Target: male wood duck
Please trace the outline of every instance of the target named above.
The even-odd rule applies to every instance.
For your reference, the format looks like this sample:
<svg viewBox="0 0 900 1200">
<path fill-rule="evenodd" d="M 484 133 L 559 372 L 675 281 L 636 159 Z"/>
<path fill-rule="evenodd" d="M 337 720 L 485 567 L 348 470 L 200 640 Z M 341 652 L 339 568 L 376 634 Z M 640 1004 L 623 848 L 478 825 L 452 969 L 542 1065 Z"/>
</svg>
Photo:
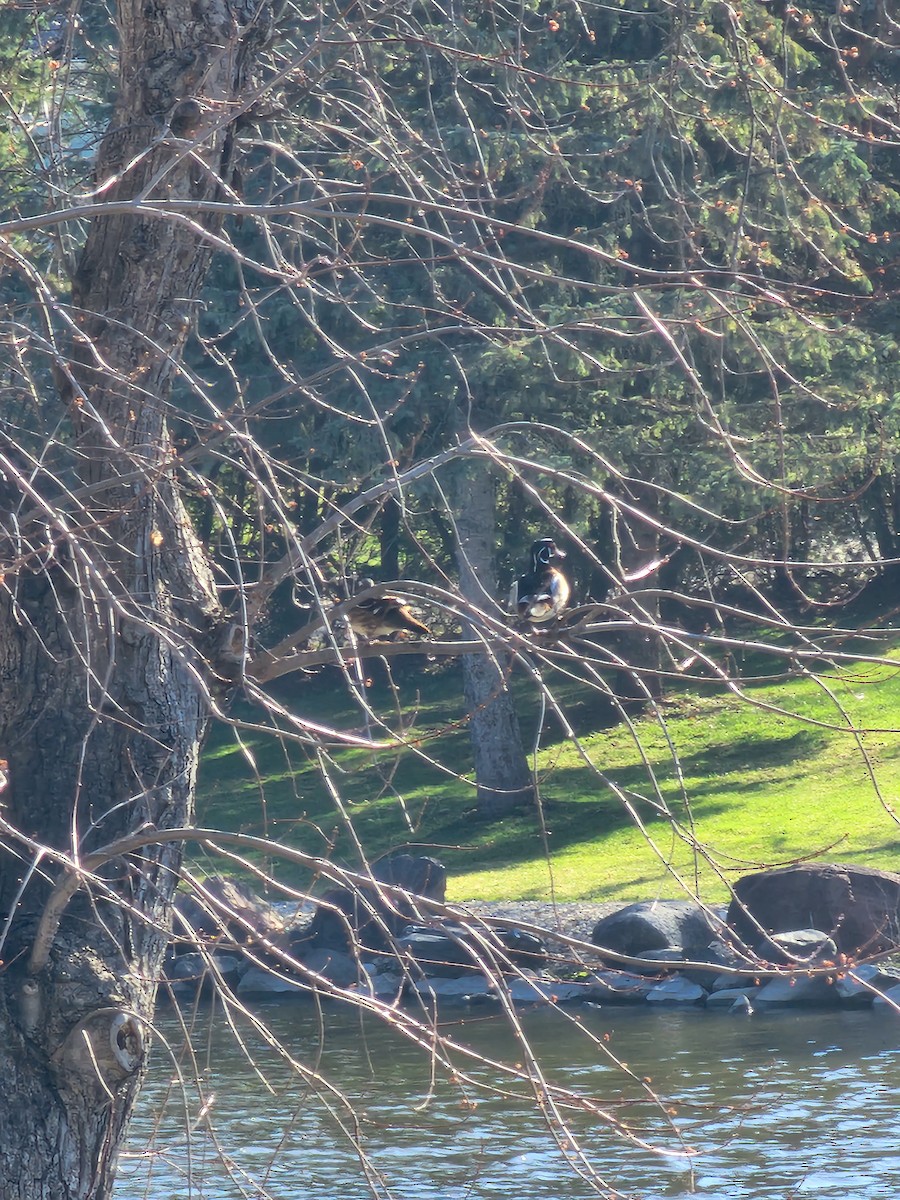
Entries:
<svg viewBox="0 0 900 1200">
<path fill-rule="evenodd" d="M 402 632 L 414 633 L 426 637 L 431 635 L 430 629 L 413 615 L 408 603 L 399 596 L 383 595 L 363 599 L 345 613 L 345 618 L 357 636 L 368 642 L 381 639 L 387 640 Z M 372 579 L 361 579 L 358 590 L 363 591 L 375 586 Z"/>
<path fill-rule="evenodd" d="M 565 552 L 559 549 L 551 538 L 544 538 L 533 543 L 530 553 L 531 569 L 514 583 L 510 593 L 510 610 L 518 615 L 521 620 L 533 625 L 544 625 L 558 618 L 568 603 L 571 589 L 567 579 L 553 563 L 566 557 Z"/>
</svg>

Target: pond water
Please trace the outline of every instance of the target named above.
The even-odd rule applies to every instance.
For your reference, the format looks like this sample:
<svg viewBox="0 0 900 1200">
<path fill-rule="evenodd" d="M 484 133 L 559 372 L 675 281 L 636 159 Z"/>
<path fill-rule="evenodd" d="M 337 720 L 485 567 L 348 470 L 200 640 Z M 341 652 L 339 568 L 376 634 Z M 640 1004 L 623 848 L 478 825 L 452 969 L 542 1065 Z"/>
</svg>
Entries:
<svg viewBox="0 0 900 1200">
<path fill-rule="evenodd" d="M 285 1062 L 263 1054 L 263 1037 L 241 1026 L 246 1047 L 267 1077 L 269 1088 L 251 1071 L 221 1012 L 201 1014 L 190 1039 L 204 1083 L 204 1097 L 177 1085 L 176 1057 L 157 1045 L 116 1194 L 133 1200 L 225 1200 L 273 1196 L 281 1200 L 361 1200 L 372 1195 L 400 1200 L 576 1200 L 600 1194 L 655 1200 L 760 1200 L 810 1197 L 849 1200 L 893 1200 L 900 1192 L 900 1019 L 892 1010 L 773 1012 L 741 1016 L 689 1010 L 601 1009 L 560 1012 L 548 1010 L 522 1014 L 523 1027 L 546 1079 L 596 1100 L 613 1120 L 629 1124 L 659 1151 L 634 1146 L 600 1116 L 574 1112 L 573 1131 L 588 1164 L 568 1152 L 581 1174 L 573 1172 L 523 1085 L 500 1081 L 510 1094 L 489 1094 L 431 1067 L 429 1054 L 373 1018 L 299 1002 L 261 1007 L 258 1013 L 309 1075 L 305 1083 Z M 447 1020 L 440 1030 L 497 1062 L 528 1065 L 520 1045 L 502 1017 L 474 1012 L 463 1021 Z M 497 1072 L 457 1055 L 454 1063 L 481 1081 L 498 1082 Z M 162 1013 L 159 1029 L 172 1047 L 183 1037 L 173 1014 Z M 344 1098 L 360 1113 L 360 1128 L 354 1129 Z M 214 1095 L 208 1120 L 200 1111 L 207 1095 Z M 187 1080 L 193 1068 L 182 1056 L 179 1068 Z M 664 1099 L 664 1108 L 648 1102 L 651 1093 Z M 626 1075 L 610 1055 L 628 1064 Z"/>
</svg>

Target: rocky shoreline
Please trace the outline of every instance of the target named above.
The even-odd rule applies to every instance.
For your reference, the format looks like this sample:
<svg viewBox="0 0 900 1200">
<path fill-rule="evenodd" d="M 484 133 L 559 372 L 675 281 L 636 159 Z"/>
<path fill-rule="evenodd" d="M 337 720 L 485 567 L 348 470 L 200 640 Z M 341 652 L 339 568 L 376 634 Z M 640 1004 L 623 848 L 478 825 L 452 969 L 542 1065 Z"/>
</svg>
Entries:
<svg viewBox="0 0 900 1200">
<path fill-rule="evenodd" d="M 356 992 L 385 1003 L 499 1004 L 503 992 L 519 1004 L 682 1004 L 750 1014 L 756 1007 L 890 1005 L 900 1013 L 900 971 L 891 959 L 900 947 L 900 876 L 842 864 L 809 864 L 743 877 L 728 908 L 708 908 L 685 899 L 624 904 L 612 902 L 484 901 L 445 903 L 446 873 L 436 861 L 401 855 L 380 865 L 381 876 L 327 891 L 311 909 L 285 914 L 232 880 L 206 881 L 204 902 L 185 897 L 178 914 L 184 933 L 167 966 L 167 981 L 174 994 L 195 995 L 216 981 L 247 997 L 321 995 L 347 1000 Z"/>
<path fill-rule="evenodd" d="M 625 908 L 628 902 L 603 902 L 493 901 L 475 899 L 456 902 L 453 906 L 482 919 L 499 920 L 515 925 L 536 927 L 544 931 L 548 947 L 556 951 L 563 951 L 569 943 L 554 940 L 554 933 L 589 944 L 593 930 L 601 919 Z"/>
</svg>

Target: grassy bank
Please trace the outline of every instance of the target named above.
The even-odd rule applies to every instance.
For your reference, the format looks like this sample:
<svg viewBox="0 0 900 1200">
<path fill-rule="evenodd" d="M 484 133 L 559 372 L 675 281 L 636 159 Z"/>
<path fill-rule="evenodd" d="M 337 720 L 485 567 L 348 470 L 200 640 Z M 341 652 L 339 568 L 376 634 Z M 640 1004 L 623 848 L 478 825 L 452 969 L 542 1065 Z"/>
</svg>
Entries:
<svg viewBox="0 0 900 1200">
<path fill-rule="evenodd" d="M 681 690 L 633 725 L 598 730 L 601 709 L 595 693 L 575 682 L 547 679 L 578 733 L 578 745 L 563 738 L 553 717 L 545 718 L 537 758 L 544 824 L 533 810 L 491 825 L 476 820 L 459 670 L 406 668 L 393 691 L 376 665 L 365 694 L 377 718 L 398 729 L 398 698 L 412 748 L 402 753 L 335 748 L 317 761 L 301 743 L 266 732 L 244 731 L 240 747 L 228 730 L 217 733 L 206 750 L 201 778 L 200 817 L 204 824 L 267 835 L 352 866 L 358 863 L 349 822 L 370 856 L 405 846 L 441 857 L 451 871 L 450 899 L 546 898 L 553 888 L 558 899 L 624 900 L 680 894 L 673 869 L 711 901 L 726 895 L 725 881 L 755 868 L 812 856 L 894 868 L 900 863 L 900 829 L 890 809 L 900 791 L 900 666 L 865 666 L 815 679 L 749 687 L 745 698 L 697 687 Z M 292 683 L 284 701 L 307 719 L 345 731 L 364 732 L 366 722 L 335 671 Z M 517 693 L 524 736 L 531 745 L 540 719 L 535 699 L 520 680 Z M 290 879 L 290 872 L 272 860 L 277 875 Z"/>
</svg>

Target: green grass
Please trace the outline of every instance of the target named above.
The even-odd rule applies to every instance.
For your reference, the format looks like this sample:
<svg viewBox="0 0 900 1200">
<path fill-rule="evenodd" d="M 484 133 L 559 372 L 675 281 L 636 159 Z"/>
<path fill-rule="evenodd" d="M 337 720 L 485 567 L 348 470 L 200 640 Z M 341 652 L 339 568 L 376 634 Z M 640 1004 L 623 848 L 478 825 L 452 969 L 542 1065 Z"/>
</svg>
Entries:
<svg viewBox="0 0 900 1200">
<path fill-rule="evenodd" d="M 324 764 L 345 812 L 339 812 L 311 751 L 295 740 L 261 731 L 242 732 L 243 750 L 228 731 L 218 731 L 205 752 L 200 781 L 200 819 L 203 824 L 258 833 L 354 867 L 360 859 L 347 829 L 350 820 L 369 856 L 407 847 L 442 858 L 449 868 L 451 900 L 539 898 L 625 900 L 680 894 L 676 873 L 711 901 L 726 895 L 726 882 L 747 871 L 810 856 L 891 868 L 897 866 L 900 829 L 889 809 L 900 791 L 900 666 L 866 666 L 822 676 L 826 687 L 814 680 L 752 686 L 744 698 L 707 689 L 681 690 L 633 725 L 598 729 L 603 710 L 595 692 L 576 681 L 547 679 L 580 737 L 579 747 L 562 738 L 553 718 L 546 719 L 538 759 L 545 832 L 533 810 L 490 825 L 477 820 L 458 668 L 422 670 L 407 662 L 392 693 L 377 666 L 367 696 L 379 716 L 396 729 L 398 697 L 406 726 L 419 751 L 373 753 L 333 746 Z M 335 671 L 286 686 L 278 698 L 302 718 L 341 730 L 363 732 L 364 719 Z M 515 686 L 524 736 L 530 744 L 538 721 L 537 703 L 521 680 Z M 273 856 L 269 864 L 280 878 L 302 882 Z M 858 730 L 851 733 L 839 705 Z"/>
</svg>

